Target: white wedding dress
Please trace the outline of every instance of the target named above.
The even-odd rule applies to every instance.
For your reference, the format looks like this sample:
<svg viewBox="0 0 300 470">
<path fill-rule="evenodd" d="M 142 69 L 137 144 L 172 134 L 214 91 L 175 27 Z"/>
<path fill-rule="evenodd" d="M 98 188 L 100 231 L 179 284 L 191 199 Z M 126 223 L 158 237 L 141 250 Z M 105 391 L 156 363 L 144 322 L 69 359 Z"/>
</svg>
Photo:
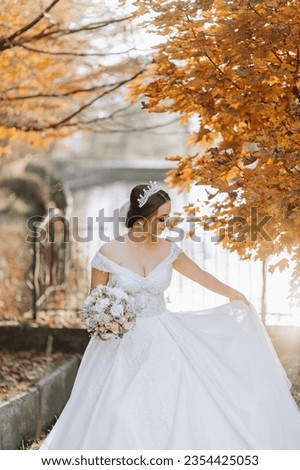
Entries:
<svg viewBox="0 0 300 470">
<path fill-rule="evenodd" d="M 233 301 L 219 307 L 202 311 L 172 312 L 165 307 L 164 292 L 171 282 L 172 264 L 181 250 L 176 243 L 170 242 L 170 254 L 145 277 L 117 264 L 98 251 L 92 260 L 90 266 L 109 273 L 109 285 L 121 287 L 136 295 L 138 305 L 136 326 L 121 338 L 112 338 L 106 341 L 92 338 L 83 357 L 70 399 L 54 427 L 40 449 L 133 449 L 137 450 L 150 449 L 300 449 L 300 413 L 290 391 L 291 384 L 280 362 L 269 337 L 256 311 L 239 301 Z"/>
</svg>

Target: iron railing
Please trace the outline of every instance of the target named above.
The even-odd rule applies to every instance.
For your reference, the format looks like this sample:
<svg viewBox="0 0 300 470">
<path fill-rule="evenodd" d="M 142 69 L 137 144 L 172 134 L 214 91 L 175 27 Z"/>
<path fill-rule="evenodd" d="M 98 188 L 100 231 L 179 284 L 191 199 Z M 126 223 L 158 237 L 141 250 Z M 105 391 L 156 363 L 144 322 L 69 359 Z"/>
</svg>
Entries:
<svg viewBox="0 0 300 470">
<path fill-rule="evenodd" d="M 33 225 L 33 234 L 31 238 L 32 266 L 30 270 L 27 274 L 26 284 L 30 287 L 32 294 L 32 319 L 36 321 L 38 310 L 50 293 L 58 289 L 63 289 L 66 278 L 68 272 L 71 255 L 69 231 L 69 221 L 65 214 L 56 208 L 51 208 L 48 213 L 40 223 L 36 221 Z"/>
</svg>

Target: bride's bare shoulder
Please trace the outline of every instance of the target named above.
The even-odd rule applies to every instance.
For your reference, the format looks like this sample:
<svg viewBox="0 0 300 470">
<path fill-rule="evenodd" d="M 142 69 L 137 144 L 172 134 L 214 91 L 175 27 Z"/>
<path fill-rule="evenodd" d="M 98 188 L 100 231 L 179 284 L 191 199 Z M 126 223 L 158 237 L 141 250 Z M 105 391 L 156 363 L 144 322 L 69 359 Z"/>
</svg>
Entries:
<svg viewBox="0 0 300 470">
<path fill-rule="evenodd" d="M 113 259 L 119 256 L 118 255 L 121 249 L 122 242 L 124 242 L 124 237 L 118 237 L 120 238 L 113 239 L 108 242 L 107 242 L 100 246 L 99 252 L 106 256 L 107 256 L 112 259 Z"/>
<path fill-rule="evenodd" d="M 165 238 L 161 240 L 163 241 L 162 242 L 168 247 L 170 247 L 170 245 L 174 243 L 172 240 Z"/>
<path fill-rule="evenodd" d="M 160 242 L 164 247 L 164 251 L 167 253 L 169 253 L 172 247 L 173 246 L 171 246 L 173 242 L 171 242 L 173 241 L 165 238 L 163 238 L 163 240 L 162 238 Z"/>
</svg>

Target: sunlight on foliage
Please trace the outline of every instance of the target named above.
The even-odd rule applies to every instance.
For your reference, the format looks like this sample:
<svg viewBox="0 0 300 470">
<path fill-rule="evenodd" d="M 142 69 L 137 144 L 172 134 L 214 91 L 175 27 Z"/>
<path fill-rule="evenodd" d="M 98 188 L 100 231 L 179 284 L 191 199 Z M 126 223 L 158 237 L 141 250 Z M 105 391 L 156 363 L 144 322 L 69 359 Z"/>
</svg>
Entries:
<svg viewBox="0 0 300 470">
<path fill-rule="evenodd" d="M 132 100 L 143 96 L 145 108 L 152 112 L 179 113 L 183 119 L 192 117 L 200 125 L 191 133 L 189 142 L 199 146 L 199 155 L 176 157 L 177 167 L 169 172 L 166 181 L 180 190 L 188 190 L 193 184 L 208 185 L 217 190 L 210 198 L 211 211 L 218 221 L 210 223 L 212 229 L 234 217 L 242 217 L 246 223 L 235 227 L 237 237 L 251 232 L 251 208 L 257 208 L 257 223 L 266 216 L 272 216 L 265 227 L 269 237 L 247 237 L 240 243 L 226 237 L 221 241 L 225 247 L 238 252 L 242 258 L 266 259 L 272 254 L 280 254 L 284 248 L 297 264 L 294 273 L 294 294 L 299 286 L 300 268 L 296 247 L 299 243 L 300 227 L 299 181 L 300 167 L 300 55 L 299 47 L 300 15 L 299 1 L 273 0 L 266 2 L 240 0 L 229 2 L 224 0 L 206 1 L 190 1 L 144 0 L 135 2 L 135 18 L 145 23 L 150 31 L 156 30 L 164 39 L 154 52 L 152 64 L 139 80 L 131 84 L 129 93 Z M 283 259 L 271 269 L 287 267 L 288 261 Z"/>
<path fill-rule="evenodd" d="M 29 144 L 40 147 L 45 147 L 53 137 L 68 135 L 77 129 L 103 128 L 106 121 L 99 116 L 98 102 L 105 100 L 108 116 L 113 110 L 107 98 L 120 90 L 123 85 L 139 74 L 141 66 L 135 58 L 129 56 L 129 48 L 124 37 L 127 15 L 120 9 L 116 12 L 112 11 L 105 2 L 90 2 L 86 0 L 45 0 L 41 2 L 13 1 L 5 0 L 1 2 L 0 17 L 1 30 L 0 43 L 0 155 L 9 156 L 11 142 L 17 138 L 25 139 Z"/>
</svg>

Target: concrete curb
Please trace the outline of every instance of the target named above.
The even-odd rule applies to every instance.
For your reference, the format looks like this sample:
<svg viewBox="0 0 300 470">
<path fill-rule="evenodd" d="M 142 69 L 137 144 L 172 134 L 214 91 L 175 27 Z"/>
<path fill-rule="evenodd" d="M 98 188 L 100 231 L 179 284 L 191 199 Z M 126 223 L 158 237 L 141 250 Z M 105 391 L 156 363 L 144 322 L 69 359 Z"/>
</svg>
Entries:
<svg viewBox="0 0 300 470">
<path fill-rule="evenodd" d="M 66 403 L 70 395 L 80 362 L 77 357 L 73 357 L 58 368 L 37 382 L 37 384 L 29 391 L 9 400 L 0 406 L 0 450 L 12 450 L 19 449 L 23 443 L 33 438 L 37 438 L 53 424 L 55 417 L 60 414 Z"/>
<path fill-rule="evenodd" d="M 11 352 L 33 350 L 37 352 L 46 352 L 49 341 L 50 339 L 52 352 L 57 352 L 72 353 L 76 352 L 83 353 L 90 339 L 86 329 L 74 328 L 54 328 L 43 326 L 32 326 L 24 325 L 6 326 L 2 325 L 0 328 L 0 349 L 4 349 Z"/>
</svg>

